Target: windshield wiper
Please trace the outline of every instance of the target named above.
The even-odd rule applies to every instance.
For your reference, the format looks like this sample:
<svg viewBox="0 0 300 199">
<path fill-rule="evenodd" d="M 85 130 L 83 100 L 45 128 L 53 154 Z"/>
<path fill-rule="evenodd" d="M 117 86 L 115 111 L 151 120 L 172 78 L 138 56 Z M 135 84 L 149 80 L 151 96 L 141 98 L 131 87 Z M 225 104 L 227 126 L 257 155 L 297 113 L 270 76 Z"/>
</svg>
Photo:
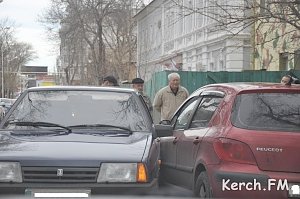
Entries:
<svg viewBox="0 0 300 199">
<path fill-rule="evenodd" d="M 132 131 L 128 128 L 119 126 L 104 124 L 84 124 L 80 125 L 68 126 L 68 128 L 92 128 L 103 127 L 114 128 L 124 130 L 128 132 L 130 133 L 128 134 L 132 134 Z"/>
<path fill-rule="evenodd" d="M 72 131 L 72 129 L 68 127 L 63 126 L 58 124 L 47 122 L 30 122 L 26 121 L 28 122 L 16 121 L 10 121 L 9 124 L 14 124 L 18 126 L 25 126 L 42 127 L 57 127 L 67 130 L 67 133 L 65 134 L 70 134 Z"/>
</svg>

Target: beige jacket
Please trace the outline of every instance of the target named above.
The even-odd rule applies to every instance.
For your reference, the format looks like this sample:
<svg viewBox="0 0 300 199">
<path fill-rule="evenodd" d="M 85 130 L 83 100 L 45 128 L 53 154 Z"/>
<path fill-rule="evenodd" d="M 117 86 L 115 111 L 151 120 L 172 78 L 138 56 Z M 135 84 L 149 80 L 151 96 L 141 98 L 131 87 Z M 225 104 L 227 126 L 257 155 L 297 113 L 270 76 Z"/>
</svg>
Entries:
<svg viewBox="0 0 300 199">
<path fill-rule="evenodd" d="M 175 112 L 178 108 L 187 98 L 189 94 L 186 88 L 180 86 L 176 95 L 174 95 L 174 94 L 169 86 L 167 86 L 159 90 L 154 99 L 153 107 L 158 111 L 161 113 L 161 120 L 170 120 Z"/>
</svg>

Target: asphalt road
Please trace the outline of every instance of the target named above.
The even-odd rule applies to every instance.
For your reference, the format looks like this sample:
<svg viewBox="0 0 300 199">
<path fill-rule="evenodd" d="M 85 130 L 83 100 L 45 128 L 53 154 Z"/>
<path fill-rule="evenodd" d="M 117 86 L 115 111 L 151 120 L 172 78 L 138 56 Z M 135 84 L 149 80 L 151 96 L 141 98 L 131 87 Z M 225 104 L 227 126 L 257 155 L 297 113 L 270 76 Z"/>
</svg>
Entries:
<svg viewBox="0 0 300 199">
<path fill-rule="evenodd" d="M 146 199 L 170 199 L 174 198 L 178 199 L 181 198 L 185 199 L 190 198 L 195 198 L 191 190 L 189 190 L 179 187 L 171 185 L 167 185 L 163 187 L 154 192 L 152 192 L 146 195 L 134 195 L 126 196 L 128 195 L 121 196 L 117 195 L 111 196 L 97 196 L 95 199 L 99 198 L 104 199 L 102 198 L 113 199 L 137 199 L 141 198 Z"/>
<path fill-rule="evenodd" d="M 176 199 L 183 198 L 185 199 L 190 198 L 194 198 L 193 195 L 192 191 L 179 187 L 171 185 L 165 185 L 164 187 L 160 188 L 157 190 L 147 194 L 148 195 L 115 195 L 111 194 L 107 195 L 97 195 L 91 198 L 95 199 L 99 198 L 104 199 L 102 198 L 109 199 L 137 199 L 141 198 L 148 199 L 166 199 L 171 198 L 169 199 L 176 198 Z M 11 199 L 26 199 L 31 198 L 27 196 L 25 197 L 6 195 L 6 196 L 2 198 Z"/>
<path fill-rule="evenodd" d="M 174 197 L 187 198 L 192 198 L 193 196 L 193 194 L 191 190 L 189 190 L 179 187 L 171 185 L 167 185 L 163 187 L 158 189 L 155 193 L 150 193 L 152 194 L 148 196 L 162 196 L 174 198 Z"/>
</svg>

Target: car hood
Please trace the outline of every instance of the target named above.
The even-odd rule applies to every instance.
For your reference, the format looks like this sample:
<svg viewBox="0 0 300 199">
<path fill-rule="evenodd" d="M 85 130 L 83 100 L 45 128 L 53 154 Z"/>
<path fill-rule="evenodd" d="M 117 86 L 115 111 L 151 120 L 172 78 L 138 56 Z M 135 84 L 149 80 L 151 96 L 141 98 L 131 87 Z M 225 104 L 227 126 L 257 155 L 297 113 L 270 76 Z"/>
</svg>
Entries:
<svg viewBox="0 0 300 199">
<path fill-rule="evenodd" d="M 22 166 L 38 165 L 41 166 L 62 166 L 60 165 L 69 166 L 99 166 L 101 162 L 138 162 L 142 161 L 143 156 L 146 146 L 151 143 L 151 133 L 146 133 L 136 132 L 129 136 L 119 136 L 111 137 L 96 135 L 90 135 L 74 134 L 55 136 L 12 136 L 8 133 L 0 134 L 0 161 L 16 161 L 20 162 Z"/>
</svg>

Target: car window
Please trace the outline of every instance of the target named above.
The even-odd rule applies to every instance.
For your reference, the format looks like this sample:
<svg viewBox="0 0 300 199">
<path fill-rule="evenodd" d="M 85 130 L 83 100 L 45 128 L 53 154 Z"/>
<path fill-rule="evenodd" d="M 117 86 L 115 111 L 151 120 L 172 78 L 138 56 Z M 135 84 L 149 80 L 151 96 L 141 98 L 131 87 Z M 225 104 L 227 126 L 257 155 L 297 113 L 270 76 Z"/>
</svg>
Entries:
<svg viewBox="0 0 300 199">
<path fill-rule="evenodd" d="M 215 111 L 219 105 L 223 98 L 219 97 L 209 96 L 204 96 L 202 100 L 197 109 L 193 118 L 191 122 L 190 128 L 207 127 Z"/>
<path fill-rule="evenodd" d="M 287 131 L 300 132 L 300 113 L 299 109 L 300 105 L 300 93 L 253 93 L 251 94 L 242 94 L 237 96 L 232 113 L 231 120 L 234 126 L 245 129 L 255 130 L 278 131 Z"/>
<path fill-rule="evenodd" d="M 185 129 L 188 124 L 188 122 L 192 116 L 194 112 L 195 108 L 199 101 L 197 97 L 193 98 L 184 105 L 181 110 L 181 113 L 179 114 L 174 126 L 174 129 Z"/>
<path fill-rule="evenodd" d="M 139 98 L 134 96 L 130 93 L 105 92 L 93 91 L 40 91 L 36 92 L 29 92 L 22 100 L 13 111 L 8 119 L 9 120 L 27 122 L 40 122 L 40 121 L 58 124 L 65 126 L 102 124 L 111 125 L 117 125 L 121 127 L 129 128 L 133 131 L 148 131 L 148 126 L 147 124 L 148 120 L 145 120 L 147 114 L 145 108 L 139 100 Z M 11 124 L 6 127 L 9 128 L 28 128 L 30 127 L 19 126 Z"/>
</svg>

